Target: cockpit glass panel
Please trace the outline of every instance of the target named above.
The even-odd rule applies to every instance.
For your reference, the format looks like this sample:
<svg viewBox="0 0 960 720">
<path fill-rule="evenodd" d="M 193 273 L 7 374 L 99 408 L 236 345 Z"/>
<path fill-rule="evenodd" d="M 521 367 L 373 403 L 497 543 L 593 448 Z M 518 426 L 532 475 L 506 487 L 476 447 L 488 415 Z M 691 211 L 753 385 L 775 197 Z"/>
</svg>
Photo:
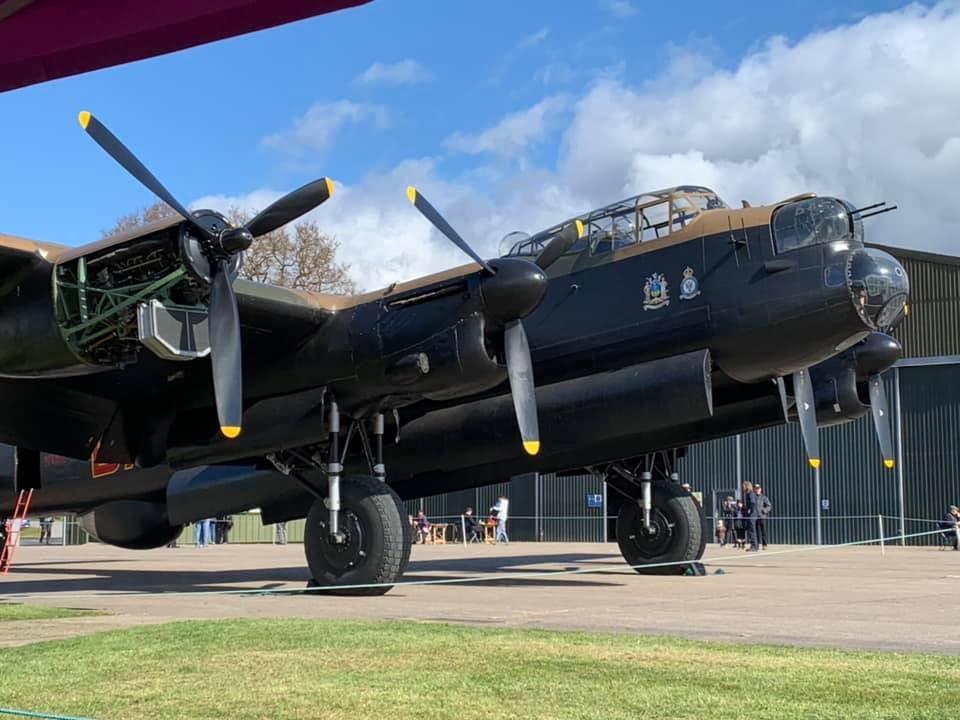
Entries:
<svg viewBox="0 0 960 720">
<path fill-rule="evenodd" d="M 638 242 L 638 236 L 635 221 L 636 213 L 632 210 L 624 214 L 615 216 L 613 220 L 613 244 L 615 250 L 627 247 Z"/>
<path fill-rule="evenodd" d="M 688 221 L 694 218 L 698 213 L 692 203 L 685 196 L 677 196 L 673 198 L 671 221 L 671 231 L 677 231 L 683 229 Z"/>
<path fill-rule="evenodd" d="M 513 231 L 504 236 L 500 243 L 499 249 L 501 257 L 506 256 L 511 254 L 519 256 L 527 256 L 536 254 L 541 251 L 535 247 L 540 243 L 534 243 L 528 242 L 531 236 L 527 233 L 522 231 Z"/>
<path fill-rule="evenodd" d="M 594 255 L 612 251 L 613 247 L 613 219 L 610 217 L 603 217 L 589 223 L 591 251 Z"/>
<path fill-rule="evenodd" d="M 669 200 L 664 200 L 660 202 L 646 207 L 639 211 L 641 218 L 641 241 L 646 242 L 650 240 L 665 236 L 669 233 Z"/>
<path fill-rule="evenodd" d="M 773 232 L 778 253 L 782 253 L 813 245 L 824 244 L 839 240 L 850 240 L 852 236 L 850 217 L 845 206 L 834 198 L 823 197 L 803 200 L 791 203 L 778 209 L 773 217 Z"/>
</svg>

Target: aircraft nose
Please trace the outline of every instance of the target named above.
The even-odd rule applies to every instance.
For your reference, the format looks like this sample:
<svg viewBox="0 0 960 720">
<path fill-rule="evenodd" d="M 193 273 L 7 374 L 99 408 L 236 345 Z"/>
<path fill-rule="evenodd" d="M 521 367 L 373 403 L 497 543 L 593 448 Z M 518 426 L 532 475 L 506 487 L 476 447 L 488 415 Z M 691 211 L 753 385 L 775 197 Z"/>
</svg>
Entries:
<svg viewBox="0 0 960 720">
<path fill-rule="evenodd" d="M 909 282 L 906 272 L 898 260 L 886 252 L 872 248 L 863 248 L 852 253 L 847 264 L 847 284 L 855 308 L 866 325 L 872 330 L 888 330 L 901 318 L 909 296 Z"/>
</svg>

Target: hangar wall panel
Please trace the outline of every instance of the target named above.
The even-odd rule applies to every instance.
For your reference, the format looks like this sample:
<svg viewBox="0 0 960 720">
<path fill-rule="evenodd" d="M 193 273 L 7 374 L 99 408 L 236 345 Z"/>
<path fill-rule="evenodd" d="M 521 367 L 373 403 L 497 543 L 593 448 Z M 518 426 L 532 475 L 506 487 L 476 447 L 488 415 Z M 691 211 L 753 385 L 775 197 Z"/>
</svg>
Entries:
<svg viewBox="0 0 960 720">
<path fill-rule="evenodd" d="M 908 533 L 932 529 L 931 521 L 941 519 L 949 504 L 960 504 L 960 366 L 954 365 L 900 368 L 900 376 L 904 438 L 904 505 L 907 518 L 906 529 Z"/>
<path fill-rule="evenodd" d="M 587 496 L 604 496 L 604 484 L 597 476 L 589 474 L 560 476 L 548 475 L 541 476 L 542 483 L 541 504 L 541 539 L 550 542 L 599 542 L 605 540 L 605 508 L 603 503 L 598 507 L 588 507 Z"/>
<path fill-rule="evenodd" d="M 899 251 L 894 248 L 885 248 L 899 258 L 904 266 L 911 283 L 910 314 L 894 333 L 903 345 L 905 358 L 960 355 L 960 265 L 951 257 L 952 262 L 938 262 L 918 259 L 915 253 Z"/>
</svg>

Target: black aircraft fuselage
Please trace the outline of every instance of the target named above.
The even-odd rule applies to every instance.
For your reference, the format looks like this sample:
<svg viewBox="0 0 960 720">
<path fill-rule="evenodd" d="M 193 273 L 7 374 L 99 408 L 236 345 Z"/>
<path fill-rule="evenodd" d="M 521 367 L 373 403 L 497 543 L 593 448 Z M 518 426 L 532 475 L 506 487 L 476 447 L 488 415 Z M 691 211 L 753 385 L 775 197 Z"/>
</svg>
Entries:
<svg viewBox="0 0 960 720">
<path fill-rule="evenodd" d="M 35 486 L 34 509 L 86 512 L 116 501 L 144 501 L 165 509 L 157 528 L 252 507 L 263 507 L 265 521 L 305 516 L 310 499 L 299 486 L 264 462 L 264 456 L 290 450 L 322 453 L 329 428 L 324 406 L 334 398 L 349 419 L 387 412 L 387 482 L 405 498 L 498 482 L 523 471 L 549 472 L 601 464 L 790 420 L 790 375 L 809 368 L 820 425 L 852 419 L 868 411 L 867 379 L 895 362 L 900 347 L 884 333 L 901 319 L 909 290 L 905 272 L 892 255 L 865 246 L 858 212 L 846 201 L 803 195 L 766 207 L 730 209 L 706 188 L 683 186 L 629 199 L 582 216 L 586 234 L 546 270 L 546 290 L 523 319 L 533 362 L 542 449 L 535 457 L 521 451 L 507 379 L 501 330 L 509 318 L 499 305 L 529 302 L 498 287 L 474 264 L 366 295 L 336 298 L 236 282 L 244 345 L 244 432 L 234 440 L 217 435 L 207 359 L 179 362 L 156 358 L 125 336 L 77 345 L 79 317 L 71 307 L 80 262 L 116 276 L 119 268 L 141 267 L 146 247 L 155 261 L 155 274 L 135 278 L 141 284 L 169 273 L 190 229 L 177 221 L 107 244 L 69 250 L 54 260 L 55 307 L 49 301 L 51 274 L 42 264 L 24 272 L 15 301 L 9 294 L 0 304 L 0 384 L 10 400 L 0 415 L 0 439 L 22 448 L 0 457 L 0 514 L 12 508 L 15 488 Z M 494 278 L 521 275 L 563 224 L 518 242 L 494 265 Z M 173 287 L 161 299 L 186 306 L 191 287 Z M 110 472 L 92 478 L 88 459 L 95 450 Z M 164 537 L 142 527 L 146 541 L 125 544 L 143 548 Z M 362 468 L 365 459 L 354 442 L 346 462 Z M 45 353 L 41 363 L 23 345 L 32 338 Z"/>
</svg>

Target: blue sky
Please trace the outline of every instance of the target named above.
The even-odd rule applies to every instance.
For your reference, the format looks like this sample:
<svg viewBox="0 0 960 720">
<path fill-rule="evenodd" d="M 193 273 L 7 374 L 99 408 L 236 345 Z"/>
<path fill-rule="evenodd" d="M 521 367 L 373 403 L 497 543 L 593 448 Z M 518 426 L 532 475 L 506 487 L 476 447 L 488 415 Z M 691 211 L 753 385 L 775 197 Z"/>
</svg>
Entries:
<svg viewBox="0 0 960 720">
<path fill-rule="evenodd" d="M 576 194 L 576 184 L 557 179 L 577 156 L 585 113 L 604 86 L 614 106 L 619 92 L 641 112 L 650 112 L 652 97 L 670 104 L 685 86 L 742 73 L 750 57 L 776 68 L 779 56 L 764 49 L 775 35 L 793 49 L 820 33 L 860 27 L 866 18 L 901 8 L 903 3 L 876 1 L 782 3 L 748 2 L 668 4 L 624 0 L 443 2 L 419 0 L 377 0 L 365 6 L 157 58 L 0 94 L 6 182 L 0 200 L 0 231 L 75 245 L 93 240 L 120 215 L 152 202 L 152 197 L 109 160 L 77 127 L 76 111 L 88 108 L 120 136 L 184 203 L 215 194 L 250 204 L 258 191 L 276 194 L 326 173 L 354 191 L 354 203 L 365 188 L 376 203 L 393 180 L 402 201 L 405 163 L 418 163 L 413 180 L 435 184 L 440 198 L 453 204 L 468 227 L 522 221 L 521 206 L 499 214 L 498 199 L 515 192 L 514 184 L 564 185 L 563 194 Z M 675 110 L 678 125 L 701 123 L 718 108 L 690 103 Z M 599 143 L 604 137 L 603 109 L 588 116 Z M 397 273 L 420 271 L 422 263 L 393 258 Z M 492 249 L 500 229 L 486 231 L 480 245 Z M 594 200 L 593 193 L 580 191 L 572 209 Z M 336 233 L 344 245 L 354 242 L 341 222 Z M 755 168 L 765 155 L 761 147 L 749 150 Z M 811 77 L 809 92 L 835 79 Z M 629 180 L 617 181 L 609 192 L 630 188 Z M 375 262 L 377 257 L 348 257 L 354 263 Z M 388 275 L 364 278 L 365 283 L 388 279 Z M 395 221 L 379 231 L 398 232 Z"/>
</svg>

